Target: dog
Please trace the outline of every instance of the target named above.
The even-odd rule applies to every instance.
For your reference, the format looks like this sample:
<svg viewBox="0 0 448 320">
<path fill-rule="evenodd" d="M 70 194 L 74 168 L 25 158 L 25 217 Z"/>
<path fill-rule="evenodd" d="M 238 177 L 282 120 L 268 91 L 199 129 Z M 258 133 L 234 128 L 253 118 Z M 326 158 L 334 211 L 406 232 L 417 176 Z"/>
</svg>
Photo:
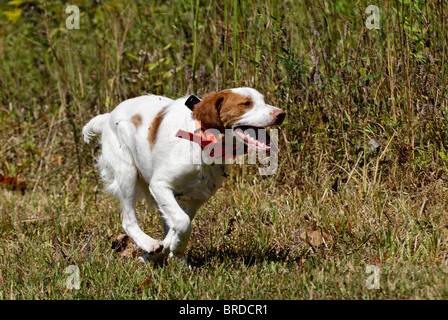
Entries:
<svg viewBox="0 0 448 320">
<path fill-rule="evenodd" d="M 112 112 L 96 116 L 85 125 L 82 131 L 84 140 L 87 144 L 94 135 L 101 135 L 101 154 L 97 160 L 98 169 L 107 191 L 119 199 L 122 213 L 122 227 L 126 233 L 144 253 L 145 258 L 156 261 L 169 257 L 185 259 L 184 254 L 191 232 L 191 223 L 197 211 L 217 190 L 227 176 L 228 165 L 221 160 L 246 153 L 248 148 L 266 152 L 270 150 L 271 143 L 263 128 L 279 125 L 283 122 L 286 114 L 283 110 L 265 103 L 263 95 L 255 89 L 246 87 L 213 92 L 204 96 L 202 100 L 194 96 L 184 97 L 174 100 L 166 97 L 150 94 L 126 100 L 118 105 Z M 141 196 L 147 200 L 149 208 L 156 206 L 161 216 L 164 235 L 163 241 L 154 239 L 142 231 L 136 218 L 136 202 Z M 240 143 L 238 148 L 224 146 L 230 141 L 229 145 Z"/>
</svg>

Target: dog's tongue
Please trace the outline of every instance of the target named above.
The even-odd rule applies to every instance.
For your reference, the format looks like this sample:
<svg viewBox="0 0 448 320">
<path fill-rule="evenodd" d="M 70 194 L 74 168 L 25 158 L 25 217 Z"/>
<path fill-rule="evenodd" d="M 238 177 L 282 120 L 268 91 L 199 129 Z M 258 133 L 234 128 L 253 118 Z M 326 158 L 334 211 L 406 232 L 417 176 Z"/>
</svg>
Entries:
<svg viewBox="0 0 448 320">
<path fill-rule="evenodd" d="M 243 127 L 241 128 L 236 128 L 235 133 L 238 137 L 244 140 L 248 145 L 253 147 L 258 150 L 269 150 L 271 143 L 270 138 L 266 130 L 262 128 Z"/>
</svg>

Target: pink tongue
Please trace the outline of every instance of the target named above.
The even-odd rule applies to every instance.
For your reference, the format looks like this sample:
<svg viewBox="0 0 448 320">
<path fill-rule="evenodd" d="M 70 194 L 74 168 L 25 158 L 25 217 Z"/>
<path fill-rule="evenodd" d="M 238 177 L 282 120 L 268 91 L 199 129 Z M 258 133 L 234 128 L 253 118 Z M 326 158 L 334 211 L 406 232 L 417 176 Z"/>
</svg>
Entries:
<svg viewBox="0 0 448 320">
<path fill-rule="evenodd" d="M 234 130 L 235 134 L 245 141 L 246 141 L 251 145 L 255 147 L 256 149 L 261 150 L 269 150 L 270 148 L 270 147 L 266 145 L 247 135 L 245 135 L 243 131 L 239 128 L 238 128 Z"/>
<path fill-rule="evenodd" d="M 240 128 L 238 128 L 234 130 L 235 134 L 244 140 L 248 140 L 247 139 L 243 132 Z"/>
</svg>

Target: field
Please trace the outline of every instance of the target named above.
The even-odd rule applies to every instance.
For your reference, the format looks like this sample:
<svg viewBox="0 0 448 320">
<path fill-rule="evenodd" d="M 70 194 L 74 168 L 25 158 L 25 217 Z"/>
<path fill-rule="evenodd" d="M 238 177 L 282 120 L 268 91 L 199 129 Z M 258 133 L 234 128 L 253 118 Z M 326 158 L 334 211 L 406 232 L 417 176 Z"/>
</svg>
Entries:
<svg viewBox="0 0 448 320">
<path fill-rule="evenodd" d="M 78 29 L 66 2 L 15 0 L 0 4 L 0 238 L 0 299 L 411 299 L 448 299 L 448 184 L 447 25 L 447 1 L 377 0 L 379 26 L 370 27 L 375 12 L 366 11 L 370 1 L 208 0 L 184 1 L 73 1 L 80 13 Z M 189 94 L 202 96 L 208 92 L 243 86 L 254 87 L 265 95 L 266 101 L 287 111 L 286 121 L 277 128 L 280 148 L 278 169 L 274 175 L 259 175 L 257 165 L 236 164 L 222 189 L 197 213 L 187 254 L 192 270 L 173 259 L 162 266 L 141 263 L 131 242 L 123 239 L 118 201 L 104 193 L 94 163 L 100 145 L 82 143 L 81 127 L 96 114 L 111 111 L 120 101 L 150 92 L 174 98 Z M 138 218 L 144 231 L 161 239 L 163 233 L 157 212 L 146 212 L 145 203 L 138 203 Z M 74 274 L 79 274 L 79 288 L 72 287 Z"/>
</svg>

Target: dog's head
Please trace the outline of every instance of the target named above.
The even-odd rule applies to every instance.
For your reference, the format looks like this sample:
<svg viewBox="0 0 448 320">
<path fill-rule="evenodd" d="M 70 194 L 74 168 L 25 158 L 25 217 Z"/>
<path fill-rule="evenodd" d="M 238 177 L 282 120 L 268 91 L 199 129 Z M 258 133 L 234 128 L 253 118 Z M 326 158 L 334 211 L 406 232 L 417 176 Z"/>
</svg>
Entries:
<svg viewBox="0 0 448 320">
<path fill-rule="evenodd" d="M 270 150 L 270 142 L 269 137 L 264 128 L 276 125 L 280 125 L 283 121 L 286 115 L 284 111 L 278 108 L 265 103 L 263 95 L 256 90 L 251 88 L 235 88 L 211 93 L 205 96 L 202 101 L 195 105 L 193 112 L 195 118 L 200 121 L 202 126 L 208 129 L 215 129 L 223 133 L 228 129 L 232 130 L 233 135 L 243 140 L 246 144 L 251 146 L 258 150 Z"/>
</svg>

